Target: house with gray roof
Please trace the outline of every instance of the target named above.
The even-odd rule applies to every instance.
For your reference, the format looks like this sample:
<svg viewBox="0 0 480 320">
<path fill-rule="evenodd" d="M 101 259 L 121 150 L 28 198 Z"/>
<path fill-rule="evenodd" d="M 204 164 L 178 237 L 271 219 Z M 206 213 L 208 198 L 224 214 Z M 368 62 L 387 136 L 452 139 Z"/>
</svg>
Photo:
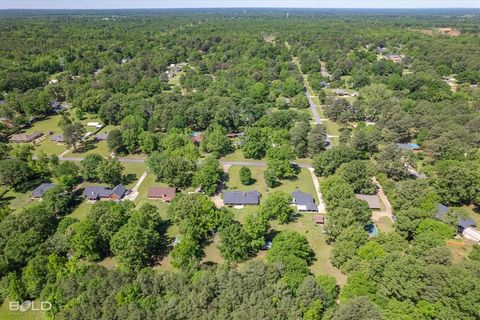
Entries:
<svg viewBox="0 0 480 320">
<path fill-rule="evenodd" d="M 120 200 L 124 197 L 128 190 L 122 185 L 120 184 L 111 189 L 107 187 L 99 186 L 90 186 L 85 188 L 83 192 L 83 196 L 89 201 L 95 201 L 104 199 L 105 200 L 116 200 L 116 201 Z"/>
<path fill-rule="evenodd" d="M 54 187 L 55 185 L 56 184 L 48 183 L 42 183 L 42 184 L 32 191 L 32 193 L 31 197 L 35 199 L 41 199 L 47 191 Z"/>
<path fill-rule="evenodd" d="M 470 227 L 476 227 L 477 224 L 476 223 L 473 219 L 467 218 L 468 219 L 463 219 L 459 220 L 458 225 L 459 231 L 462 232 L 466 229 Z"/>
<path fill-rule="evenodd" d="M 251 205 L 258 205 L 260 202 L 261 193 L 255 190 L 249 191 L 224 191 L 223 196 L 224 204 L 230 206 Z"/>
<path fill-rule="evenodd" d="M 296 206 L 298 211 L 313 212 L 318 212 L 318 208 L 312 195 L 301 191 L 297 189 L 293 192 L 292 193 L 292 204 Z"/>
<path fill-rule="evenodd" d="M 355 197 L 360 200 L 363 200 L 367 202 L 370 209 L 372 209 L 376 210 L 381 209 L 381 207 L 379 199 L 377 195 L 371 195 L 359 194 L 355 194 Z"/>
</svg>

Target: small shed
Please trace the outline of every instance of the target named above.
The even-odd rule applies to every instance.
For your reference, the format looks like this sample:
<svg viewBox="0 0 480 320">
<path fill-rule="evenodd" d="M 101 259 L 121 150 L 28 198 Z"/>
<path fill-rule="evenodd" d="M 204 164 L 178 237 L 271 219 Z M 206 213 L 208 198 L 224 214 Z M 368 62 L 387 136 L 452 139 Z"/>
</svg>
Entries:
<svg viewBox="0 0 480 320">
<path fill-rule="evenodd" d="M 51 141 L 61 144 L 59 143 L 63 143 L 65 142 L 63 134 L 54 134 L 53 136 L 52 134 Z"/>
<path fill-rule="evenodd" d="M 323 215 L 315 215 L 313 218 L 315 224 L 319 225 L 323 225 L 325 223 L 325 219 Z"/>
<path fill-rule="evenodd" d="M 100 134 L 95 135 L 95 140 L 100 141 L 104 141 L 108 140 L 108 134 L 104 133 L 100 133 Z"/>
</svg>

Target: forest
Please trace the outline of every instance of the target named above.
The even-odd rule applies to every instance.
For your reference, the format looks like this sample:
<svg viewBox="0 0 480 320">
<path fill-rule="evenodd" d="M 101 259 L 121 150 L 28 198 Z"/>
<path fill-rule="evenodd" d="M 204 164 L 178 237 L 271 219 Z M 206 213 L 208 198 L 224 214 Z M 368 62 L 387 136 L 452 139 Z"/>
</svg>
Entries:
<svg viewBox="0 0 480 320">
<path fill-rule="evenodd" d="M 195 10 L 156 10 L 0 12 L 0 306 L 0 318 L 16 315 L 3 311 L 11 301 L 48 301 L 52 307 L 41 315 L 43 319 L 287 319 L 323 320 L 414 319 L 429 320 L 480 319 L 480 239 L 468 239 L 463 232 L 480 224 L 480 10 L 427 11 L 275 10 Z M 324 204 L 321 229 L 312 223 L 312 214 L 299 212 L 292 206 L 294 189 L 310 190 L 317 205 Z M 263 193 L 257 207 L 219 206 L 223 189 L 242 193 L 253 188 Z M 91 205 L 84 189 L 98 186 L 114 190 L 120 185 L 128 186 L 125 201 L 97 201 Z M 174 188 L 175 197 L 168 204 L 151 201 L 144 188 L 155 186 Z M 383 201 L 377 212 L 358 196 L 378 196 Z M 38 202 L 30 194 L 39 184 L 52 184 Z M 22 141 L 41 129 L 43 137 Z M 388 222 L 377 217 L 388 211 Z M 61 145 L 49 141 L 61 136 Z"/>
</svg>

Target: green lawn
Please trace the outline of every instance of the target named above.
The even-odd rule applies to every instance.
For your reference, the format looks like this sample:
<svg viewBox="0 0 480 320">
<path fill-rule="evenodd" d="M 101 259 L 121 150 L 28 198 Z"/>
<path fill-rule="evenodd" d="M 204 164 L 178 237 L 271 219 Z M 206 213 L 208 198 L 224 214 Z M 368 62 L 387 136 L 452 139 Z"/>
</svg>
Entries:
<svg viewBox="0 0 480 320">
<path fill-rule="evenodd" d="M 326 243 L 326 239 L 321 227 L 317 226 L 313 221 L 313 214 L 306 213 L 299 217 L 297 221 L 282 225 L 275 222 L 271 223 L 274 230 L 281 231 L 290 230 L 298 232 L 306 237 L 310 246 L 315 253 L 315 260 L 313 264 L 310 268 L 314 275 L 327 274 L 333 276 L 337 279 L 337 283 L 341 286 L 345 284 L 346 280 L 346 275 L 343 274 L 330 263 L 330 252 L 332 247 Z"/>
<path fill-rule="evenodd" d="M 379 219 L 381 220 L 375 222 L 376 225 L 379 231 L 386 233 L 390 232 L 394 230 L 393 223 L 391 219 L 387 217 L 383 217 Z"/>
<path fill-rule="evenodd" d="M 248 159 L 243 156 L 243 152 L 241 149 L 237 149 L 232 153 L 227 155 L 221 158 L 220 160 L 225 161 L 241 161 L 256 162 L 260 162 L 263 160 Z"/>
<path fill-rule="evenodd" d="M 129 182 L 124 185 L 128 188 L 133 188 L 136 183 L 141 176 L 146 170 L 145 164 L 143 163 L 122 163 L 124 167 L 124 174 L 127 178 L 127 182 Z"/>
<path fill-rule="evenodd" d="M 75 208 L 75 209 L 72 213 L 67 216 L 74 218 L 75 218 L 79 220 L 84 220 L 87 216 L 87 215 L 90 211 L 91 208 L 93 204 L 89 203 L 84 199 L 82 198 L 83 199 L 79 206 Z"/>
<path fill-rule="evenodd" d="M 11 311 L 9 307 L 9 300 L 5 300 L 3 304 L 0 307 L 0 320 L 36 320 L 47 319 L 44 317 L 42 317 L 42 312 L 40 311 L 33 311 L 30 309 L 26 311 L 22 312 L 23 311 Z M 40 308 L 40 303 L 39 301 L 35 301 L 34 307 L 36 308 Z"/>
<path fill-rule="evenodd" d="M 21 131 L 28 134 L 37 131 L 41 132 L 45 134 L 48 132 L 46 131 L 51 131 L 55 133 L 60 133 L 61 131 L 58 126 L 58 124 L 61 118 L 61 115 L 53 115 L 45 118 L 36 122 L 34 122 L 32 126 Z"/>
<path fill-rule="evenodd" d="M 318 200 L 315 189 L 311 177 L 310 172 L 306 169 L 301 169 L 297 179 L 295 180 L 282 180 L 281 185 L 275 188 L 268 188 L 265 183 L 263 175 L 266 168 L 264 167 L 257 167 L 249 166 L 252 172 L 252 176 L 255 181 L 254 185 L 244 186 L 240 181 L 239 173 L 241 166 L 235 166 L 230 167 L 228 171 L 229 179 L 227 183 L 227 189 L 232 190 L 239 190 L 243 191 L 255 189 L 261 193 L 263 198 L 265 198 L 267 194 L 273 191 L 280 190 L 290 193 L 298 188 L 302 191 L 313 195 L 317 202 Z"/>
<path fill-rule="evenodd" d="M 181 72 L 176 73 L 175 77 L 169 79 L 168 84 L 171 86 L 176 86 L 180 84 L 180 79 L 183 74 L 185 74 L 185 72 L 183 71 L 179 71 Z"/>
<path fill-rule="evenodd" d="M 16 192 L 13 190 L 9 190 L 9 191 L 5 193 L 1 199 L 2 203 L 9 204 L 7 205 L 15 211 L 16 211 L 25 207 L 30 204 L 36 202 L 30 198 L 31 192 L 32 191 L 23 192 L 25 193 Z"/>
</svg>

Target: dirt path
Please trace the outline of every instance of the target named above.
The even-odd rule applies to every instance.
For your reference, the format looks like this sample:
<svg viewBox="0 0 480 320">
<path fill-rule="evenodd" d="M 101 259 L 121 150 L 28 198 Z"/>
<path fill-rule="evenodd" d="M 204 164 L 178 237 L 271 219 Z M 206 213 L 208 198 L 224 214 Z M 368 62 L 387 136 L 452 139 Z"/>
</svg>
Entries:
<svg viewBox="0 0 480 320">
<path fill-rule="evenodd" d="M 377 186 L 378 190 L 378 196 L 385 206 L 385 209 L 381 211 L 374 211 L 372 214 L 372 220 L 374 221 L 378 221 L 383 217 L 387 217 L 391 219 L 393 222 L 393 211 L 392 206 L 382 188 L 376 177 L 372 177 L 372 182 Z"/>
<path fill-rule="evenodd" d="M 319 201 L 318 204 L 318 209 L 319 213 L 326 213 L 325 203 L 324 203 L 320 188 L 320 185 L 317 177 L 316 176 L 313 168 L 309 168 L 309 169 L 315 189 L 316 190 Z"/>
</svg>

